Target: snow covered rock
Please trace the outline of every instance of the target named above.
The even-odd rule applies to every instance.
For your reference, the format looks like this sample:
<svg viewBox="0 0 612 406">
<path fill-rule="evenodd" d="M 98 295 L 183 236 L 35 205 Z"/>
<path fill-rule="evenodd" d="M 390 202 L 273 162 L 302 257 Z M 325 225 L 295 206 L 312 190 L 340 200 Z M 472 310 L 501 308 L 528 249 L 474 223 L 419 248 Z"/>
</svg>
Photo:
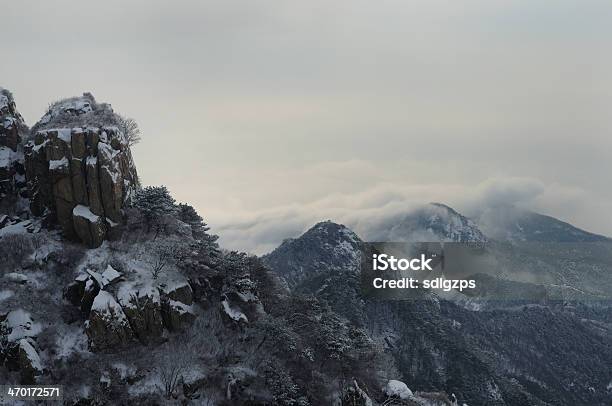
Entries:
<svg viewBox="0 0 612 406">
<path fill-rule="evenodd" d="M 406 384 L 400 381 L 394 380 L 389 380 L 386 385 L 384 389 L 384 393 L 389 397 L 396 397 L 404 400 L 413 398 L 413 392 L 408 388 Z"/>
<path fill-rule="evenodd" d="M 85 94 L 81 97 L 67 99 L 52 105 L 40 121 L 33 127 L 34 139 L 25 146 L 26 174 L 31 201 L 30 207 L 35 216 L 50 213 L 50 220 L 60 225 L 66 237 L 79 240 L 92 247 L 98 247 L 106 237 L 110 229 L 122 221 L 122 209 L 138 186 L 138 179 L 125 132 L 120 117 L 114 113 L 110 105 L 97 103 L 91 94 Z"/>
<path fill-rule="evenodd" d="M 142 285 L 131 282 L 124 282 L 119 285 L 117 295 L 117 299 L 128 319 L 131 327 L 135 335 L 142 343 L 147 344 L 158 341 L 162 335 L 163 329 L 160 294 L 158 290 L 150 284 L 146 284 Z"/>
<path fill-rule="evenodd" d="M 31 384 L 35 382 L 35 376 L 42 374 L 43 370 L 41 362 L 37 352 L 33 347 L 34 339 L 41 331 L 41 326 L 33 321 L 30 313 L 22 309 L 16 309 L 3 316 L 0 315 L 0 365 L 5 364 L 9 370 L 20 371 L 21 375 L 21 382 L 24 384 Z"/>
<path fill-rule="evenodd" d="M 74 229 L 81 241 L 90 247 L 94 248 L 100 246 L 104 239 L 106 232 L 106 224 L 102 217 L 93 214 L 87 206 L 78 205 L 73 208 L 73 219 Z"/>
<path fill-rule="evenodd" d="M 36 376 L 43 375 L 43 369 L 41 360 L 37 352 L 28 339 L 20 339 L 18 346 L 18 363 L 21 376 L 21 384 L 34 384 L 36 381 Z"/>
<path fill-rule="evenodd" d="M 195 320 L 195 315 L 192 308 L 193 298 L 193 292 L 188 282 L 185 280 L 183 281 L 175 281 L 164 284 L 160 290 L 162 314 L 164 324 L 170 331 L 181 330 L 184 326 L 189 325 Z"/>
<path fill-rule="evenodd" d="M 192 306 L 178 301 L 168 300 L 163 303 L 162 308 L 162 314 L 165 326 L 171 331 L 176 331 L 182 329 L 186 326 L 191 325 L 194 321 L 196 317 L 194 312 Z"/>
<path fill-rule="evenodd" d="M 9 196 L 14 196 L 23 189 L 25 189 L 25 177 L 24 158 L 22 144 L 22 140 L 27 136 L 28 130 L 22 117 L 17 110 L 12 94 L 7 90 L 0 87 L 0 201 Z"/>
<path fill-rule="evenodd" d="M 121 307 L 109 292 L 101 290 L 95 298 L 91 308 L 89 319 L 86 323 L 86 333 L 89 339 L 90 348 L 95 351 L 111 350 L 115 348 L 124 346 L 130 342 L 133 337 L 133 333 L 131 329 L 126 315 Z"/>
<path fill-rule="evenodd" d="M 248 317 L 244 314 L 240 308 L 232 304 L 227 296 L 224 295 L 221 304 L 221 308 L 222 314 L 227 321 L 238 323 L 245 322 L 243 323 L 248 323 Z"/>
<path fill-rule="evenodd" d="M 177 281 L 171 281 L 164 284 L 161 288 L 161 293 L 163 298 L 167 298 L 171 300 L 177 301 L 189 305 L 193 304 L 193 294 L 192 289 L 187 280 L 181 280 Z"/>
</svg>

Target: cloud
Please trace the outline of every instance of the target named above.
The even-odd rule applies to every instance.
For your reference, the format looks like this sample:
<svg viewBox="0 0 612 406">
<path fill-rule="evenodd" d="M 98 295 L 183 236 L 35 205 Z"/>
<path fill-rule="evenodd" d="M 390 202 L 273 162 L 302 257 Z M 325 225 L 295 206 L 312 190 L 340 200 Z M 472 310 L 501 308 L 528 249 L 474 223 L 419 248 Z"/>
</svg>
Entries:
<svg viewBox="0 0 612 406">
<path fill-rule="evenodd" d="M 592 196 L 585 200 L 585 191 L 556 184 L 546 185 L 539 180 L 530 178 L 496 177 L 471 187 L 452 184 L 414 185 L 380 184 L 366 190 L 350 193 L 337 193 L 305 203 L 298 203 L 270 208 L 253 213 L 244 213 L 242 218 L 219 219 L 213 231 L 220 233 L 222 245 L 228 248 L 248 251 L 258 254 L 269 252 L 281 243 L 284 239 L 297 237 L 319 221 L 330 220 L 347 225 L 361 236 L 366 236 L 383 224 L 392 223 L 394 219 L 432 201 L 445 203 L 470 216 L 476 216 L 491 208 L 496 208 L 502 205 L 510 205 L 555 216 L 563 220 L 570 220 L 588 231 L 604 233 L 612 230 L 612 222 L 598 217 L 595 213 L 612 210 L 607 200 Z"/>
</svg>

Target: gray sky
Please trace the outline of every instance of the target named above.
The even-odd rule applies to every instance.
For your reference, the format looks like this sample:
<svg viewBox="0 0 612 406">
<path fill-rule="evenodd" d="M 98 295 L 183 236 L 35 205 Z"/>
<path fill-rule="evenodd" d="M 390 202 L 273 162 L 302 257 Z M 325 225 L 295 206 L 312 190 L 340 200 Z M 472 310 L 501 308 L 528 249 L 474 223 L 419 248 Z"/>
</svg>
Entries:
<svg viewBox="0 0 612 406">
<path fill-rule="evenodd" d="M 107 1 L 103 2 L 22 0 L 3 7 L 0 30 L 3 39 L 0 84 L 14 92 L 19 109 L 32 126 L 52 100 L 91 91 L 99 101 L 110 102 L 117 112 L 136 118 L 143 132 L 143 141 L 133 151 L 144 184 L 166 184 L 178 200 L 192 203 L 222 237 L 223 245 L 262 252 L 319 220 L 330 218 L 356 226 L 366 216 L 377 216 L 421 202 L 442 201 L 465 211 L 502 199 L 562 218 L 590 231 L 612 235 L 611 134 L 612 68 L 612 3 L 606 0 L 410 1 L 313 0 L 309 1 Z"/>
</svg>

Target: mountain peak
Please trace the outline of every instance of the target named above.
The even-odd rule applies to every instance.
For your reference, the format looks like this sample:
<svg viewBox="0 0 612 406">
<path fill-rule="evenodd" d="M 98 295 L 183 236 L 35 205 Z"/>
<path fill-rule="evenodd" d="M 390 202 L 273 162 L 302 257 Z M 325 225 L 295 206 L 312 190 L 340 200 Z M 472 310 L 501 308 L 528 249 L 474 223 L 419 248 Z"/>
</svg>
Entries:
<svg viewBox="0 0 612 406">
<path fill-rule="evenodd" d="M 474 222 L 447 205 L 440 203 L 429 203 L 412 210 L 394 215 L 375 225 L 366 233 L 367 239 L 371 241 L 391 241 L 436 242 L 440 241 L 451 242 L 472 242 L 477 241 L 482 242 L 487 240 L 485 235 Z"/>
<path fill-rule="evenodd" d="M 568 242 L 585 242 L 610 241 L 608 237 L 588 232 L 556 218 L 511 206 L 503 206 L 484 211 L 478 218 L 478 223 L 489 237 L 499 240 L 512 241 Z"/>
<path fill-rule="evenodd" d="M 319 273 L 334 270 L 344 271 L 348 269 L 354 270 L 359 266 L 361 241 L 357 235 L 346 226 L 328 220 L 316 224 L 297 238 L 285 240 L 277 249 L 262 257 L 263 262 L 286 279 L 290 286 L 294 286 L 306 278 Z"/>
</svg>

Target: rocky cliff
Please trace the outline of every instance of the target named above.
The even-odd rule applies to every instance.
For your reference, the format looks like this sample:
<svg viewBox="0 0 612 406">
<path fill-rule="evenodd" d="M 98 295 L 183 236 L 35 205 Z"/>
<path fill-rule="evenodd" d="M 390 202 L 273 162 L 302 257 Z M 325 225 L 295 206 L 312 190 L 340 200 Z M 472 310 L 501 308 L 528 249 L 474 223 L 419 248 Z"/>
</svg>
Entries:
<svg viewBox="0 0 612 406">
<path fill-rule="evenodd" d="M 11 201 L 10 197 L 16 197 L 25 187 L 25 181 L 24 158 L 22 145 L 22 141 L 29 131 L 22 117 L 17 110 L 15 102 L 11 93 L 7 90 L 0 87 L 0 198 L 3 204 L 3 210 L 8 203 L 6 200 Z"/>
<path fill-rule="evenodd" d="M 91 94 L 87 93 L 80 97 L 66 99 L 52 104 L 38 123 L 28 132 L 9 92 L 3 90 L 1 102 L 3 126 L 0 130 L 0 182 L 3 195 L 15 195 L 19 188 L 23 189 L 23 195 L 28 197 L 31 214 L 42 217 L 48 225 L 58 225 L 66 238 L 82 242 L 91 247 L 98 247 L 123 221 L 123 208 L 139 185 L 137 174 L 129 146 L 127 130 L 121 117 L 115 113 L 109 104 L 97 102 Z"/>
</svg>

